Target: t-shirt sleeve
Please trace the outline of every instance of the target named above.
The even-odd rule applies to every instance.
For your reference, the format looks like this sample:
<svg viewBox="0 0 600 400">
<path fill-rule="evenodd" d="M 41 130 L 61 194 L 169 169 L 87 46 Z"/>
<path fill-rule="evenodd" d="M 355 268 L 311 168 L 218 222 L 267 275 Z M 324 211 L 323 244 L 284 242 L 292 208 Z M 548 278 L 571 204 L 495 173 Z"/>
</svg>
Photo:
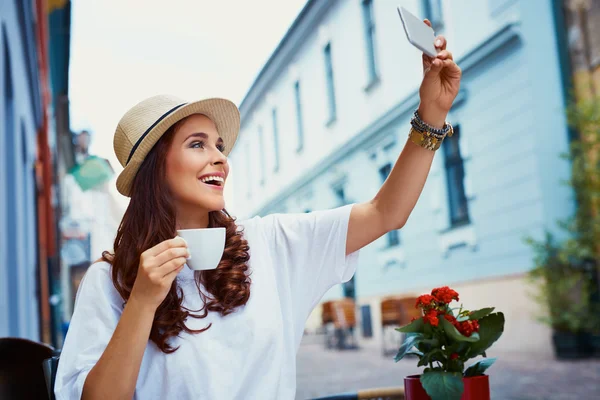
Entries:
<svg viewBox="0 0 600 400">
<path fill-rule="evenodd" d="M 338 284 L 349 281 L 355 273 L 358 256 L 358 251 L 346 256 L 346 243 L 349 219 L 352 205 L 348 205 L 337 208 L 301 214 L 274 214 L 263 218 L 271 251 L 274 256 L 275 269 L 284 268 L 283 278 L 288 282 L 283 282 L 291 293 L 291 297 L 298 324 L 304 324 L 310 313 L 329 289 Z"/>
<path fill-rule="evenodd" d="M 80 399 L 86 377 L 103 353 L 116 327 L 122 312 L 123 300 L 114 287 L 110 275 L 110 264 L 101 262 L 91 265 L 81 282 L 77 293 L 74 310 L 60 356 L 55 385 L 56 400 Z"/>
</svg>

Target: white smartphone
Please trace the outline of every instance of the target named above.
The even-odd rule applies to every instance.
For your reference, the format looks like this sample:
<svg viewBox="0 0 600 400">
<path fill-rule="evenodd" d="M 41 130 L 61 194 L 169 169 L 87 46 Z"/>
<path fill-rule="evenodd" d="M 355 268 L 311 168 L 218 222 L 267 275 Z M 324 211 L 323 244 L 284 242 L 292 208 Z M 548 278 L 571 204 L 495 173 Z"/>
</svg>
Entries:
<svg viewBox="0 0 600 400">
<path fill-rule="evenodd" d="M 435 38 L 435 34 L 432 28 L 427 25 L 421 20 L 407 10 L 403 6 L 398 6 L 397 9 L 409 42 L 417 48 L 429 56 L 435 58 L 438 52 L 434 45 Z"/>
</svg>

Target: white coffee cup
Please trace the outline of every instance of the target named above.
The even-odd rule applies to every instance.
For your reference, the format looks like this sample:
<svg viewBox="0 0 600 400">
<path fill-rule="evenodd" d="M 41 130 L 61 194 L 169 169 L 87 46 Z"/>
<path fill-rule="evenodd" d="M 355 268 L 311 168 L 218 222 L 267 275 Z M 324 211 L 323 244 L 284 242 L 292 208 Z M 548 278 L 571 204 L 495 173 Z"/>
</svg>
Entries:
<svg viewBox="0 0 600 400">
<path fill-rule="evenodd" d="M 190 256 L 187 260 L 188 267 L 193 270 L 207 270 L 216 269 L 222 257 L 224 251 L 226 231 L 224 227 L 216 228 L 186 229 L 177 230 L 178 235 L 186 241 Z"/>
</svg>

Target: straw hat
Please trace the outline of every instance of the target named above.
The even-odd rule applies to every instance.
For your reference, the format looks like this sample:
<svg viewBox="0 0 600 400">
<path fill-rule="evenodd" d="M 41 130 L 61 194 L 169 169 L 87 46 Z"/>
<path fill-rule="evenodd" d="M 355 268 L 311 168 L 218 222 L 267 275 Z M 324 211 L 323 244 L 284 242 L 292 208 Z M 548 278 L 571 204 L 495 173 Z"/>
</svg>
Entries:
<svg viewBox="0 0 600 400">
<path fill-rule="evenodd" d="M 117 179 L 116 185 L 119 192 L 125 196 L 130 196 L 132 182 L 140 166 L 151 149 L 165 132 L 175 123 L 193 114 L 204 114 L 214 122 L 217 130 L 224 142 L 225 148 L 224 154 L 228 155 L 236 141 L 240 126 L 240 116 L 239 111 L 235 104 L 228 100 L 217 98 L 212 98 L 189 103 L 179 98 L 169 95 L 159 95 L 147 99 L 134 106 L 121 118 L 114 135 L 113 145 L 115 153 L 120 163 L 124 168 Z"/>
</svg>

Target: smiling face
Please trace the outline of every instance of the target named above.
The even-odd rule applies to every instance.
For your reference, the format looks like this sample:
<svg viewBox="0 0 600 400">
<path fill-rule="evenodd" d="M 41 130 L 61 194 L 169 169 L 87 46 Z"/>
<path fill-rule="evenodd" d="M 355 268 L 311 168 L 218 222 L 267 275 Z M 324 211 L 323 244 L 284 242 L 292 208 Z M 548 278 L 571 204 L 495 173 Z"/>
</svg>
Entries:
<svg viewBox="0 0 600 400">
<path fill-rule="evenodd" d="M 215 124 L 206 116 L 199 114 L 195 114 L 181 121 L 177 126 L 166 157 L 166 179 L 173 197 L 176 210 L 179 216 L 201 212 L 219 211 L 225 208 L 223 190 L 229 171 L 229 167 L 226 156 L 221 152 L 224 151 L 223 142 L 218 133 Z"/>
</svg>

